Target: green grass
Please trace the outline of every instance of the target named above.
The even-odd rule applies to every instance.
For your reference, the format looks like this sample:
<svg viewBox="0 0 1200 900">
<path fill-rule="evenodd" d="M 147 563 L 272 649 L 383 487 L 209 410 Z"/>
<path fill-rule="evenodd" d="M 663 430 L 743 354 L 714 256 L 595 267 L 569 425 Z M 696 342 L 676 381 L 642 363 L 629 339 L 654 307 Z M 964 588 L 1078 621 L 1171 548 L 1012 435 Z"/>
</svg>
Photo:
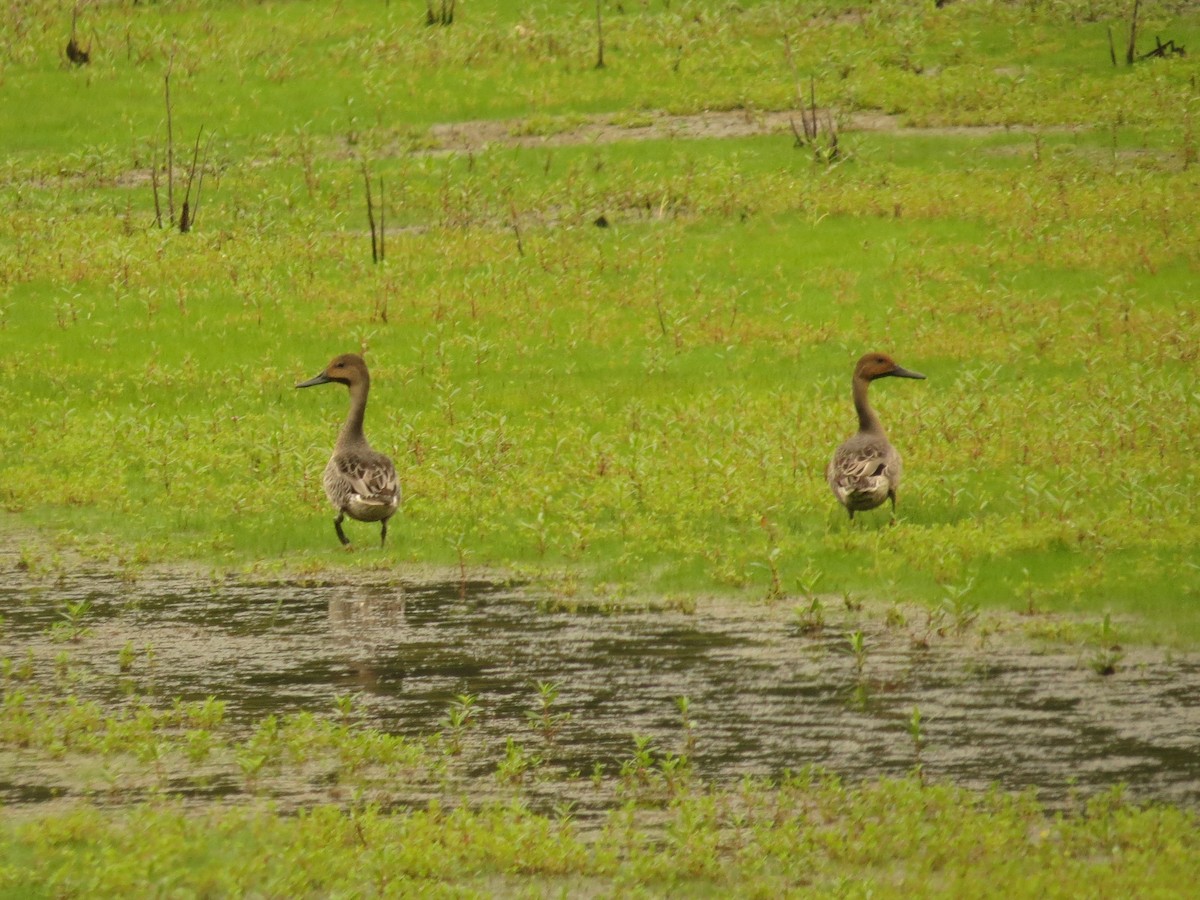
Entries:
<svg viewBox="0 0 1200 900">
<path fill-rule="evenodd" d="M 912 782 L 887 782 L 855 789 L 800 779 L 776 788 L 756 784 L 731 793 L 691 792 L 655 819 L 632 807 L 613 816 L 598 835 L 584 835 L 569 817 L 535 814 L 519 803 L 490 805 L 478 810 L 432 808 L 389 816 L 370 806 L 354 811 L 319 805 L 292 817 L 238 808 L 191 814 L 171 803 L 152 804 L 115 814 L 89 809 L 4 826 L 0 892 L 12 897 L 125 895 L 150 891 L 222 895 L 247 891 L 302 896 L 403 894 L 414 892 L 476 897 L 516 893 L 611 893 L 767 896 L 791 895 L 908 896 L 1076 896 L 1093 891 L 1171 897 L 1199 875 L 1195 819 L 1171 809 L 1133 807 L 1108 796 L 1071 815 L 1048 820 L 1030 798 L 973 797 L 951 788 L 923 788 Z"/>
<path fill-rule="evenodd" d="M 819 78 L 823 99 L 888 110 L 888 90 L 904 93 L 912 122 L 1007 122 L 991 99 L 984 110 L 912 89 L 912 66 L 882 45 L 902 32 L 941 66 L 937 83 L 995 88 L 995 78 L 950 63 L 997 64 L 1021 37 L 1029 131 L 981 134 L 844 132 L 845 162 L 826 168 L 784 135 L 533 148 L 483 147 L 468 155 L 395 152 L 430 145 L 422 130 L 431 120 L 519 114 L 531 101 L 511 98 L 506 78 L 543 93 L 541 130 L 585 112 L 788 104 L 792 77 L 781 59 L 782 6 L 660 8 L 612 18 L 609 68 L 596 72 L 581 62 L 591 34 L 573 14 L 506 7 L 447 29 L 424 29 L 391 6 L 344 3 L 345 17 L 317 28 L 307 6 L 197 4 L 193 7 L 109 9 L 88 15 L 104 50 L 87 70 L 67 71 L 51 59 L 52 20 L 6 61 L 5 82 L 32 100 L 5 108 L 0 330 L 6 414 L 0 500 L 25 521 L 101 557 L 303 566 L 378 565 L 378 553 L 346 563 L 331 538 L 318 475 L 345 402 L 336 390 L 295 395 L 290 386 L 340 351 L 368 349 L 375 377 L 368 433 L 399 465 L 407 497 L 386 561 L 509 566 L 542 581 L 567 571 L 589 591 L 621 595 L 669 591 L 764 595 L 773 563 L 785 591 L 815 567 L 829 590 L 936 600 L 943 585 L 975 580 L 980 601 L 1015 608 L 1018 582 L 1046 609 L 1143 614 L 1147 636 L 1195 641 L 1194 589 L 1169 574 L 1196 552 L 1193 377 L 1198 327 L 1190 299 L 1197 261 L 1191 59 L 1117 69 L 1055 50 L 1089 13 L 1080 5 L 1058 18 L 1015 6 L 956 5 L 942 16 L 889 4 L 874 6 L 860 52 L 872 77 Z M 847 387 L 850 363 L 866 348 L 887 349 L 930 381 L 876 386 L 875 401 L 908 462 L 899 529 L 885 530 L 881 513 L 850 530 L 822 483 L 824 460 L 853 426 Z M 197 230 L 187 237 L 147 227 L 153 205 L 146 167 L 163 145 L 161 84 L 172 35 L 182 33 L 173 78 L 179 141 L 201 121 L 218 134 Z M 643 69 L 659 64 L 632 49 L 673 29 L 702 30 L 720 64 L 703 105 Z M 369 265 L 358 154 L 389 187 L 388 263 Z M 822 34 L 850 23 L 788 28 L 798 73 Z M 1056 87 L 1067 76 L 1103 86 L 1104 102 Z M 1198 24 L 1187 16 L 1162 23 L 1182 41 Z M 399 78 L 411 79 L 412 107 L 396 108 Z M 439 96 L 449 71 L 463 72 L 452 101 Z M 521 41 L 527 69 L 503 65 Z M 354 125 L 331 95 L 355 99 Z"/>
<path fill-rule="evenodd" d="M 1158 805 L 1137 806 L 1119 788 L 1048 811 L 1033 794 L 976 793 L 911 777 L 850 784 L 815 768 L 725 787 L 706 784 L 685 751 L 694 735 L 683 734 L 683 753 L 648 737 L 630 746 L 629 757 L 594 773 L 565 773 L 555 761 L 553 740 L 529 731 L 501 748 L 460 745 L 448 719 L 444 732 L 419 741 L 390 736 L 355 723 L 354 703 L 339 697 L 338 710 L 267 717 L 248 726 L 231 727 L 220 700 L 168 704 L 135 694 L 109 707 L 75 698 L 70 686 L 81 674 L 68 653 L 45 690 L 19 665 L 6 667 L 4 701 L 0 708 L 0 751 L 17 772 L 37 771 L 40 781 L 90 798 L 11 811 L 0 826 L 0 897 L 105 896 L 167 892 L 185 894 L 382 895 L 415 892 L 475 896 L 560 893 L 911 896 L 943 895 L 1078 896 L 1081 892 L 1171 896 L 1200 876 L 1200 833 L 1193 813 Z M 179 795 L 217 788 L 219 800 Z M 548 804 L 560 792 L 577 800 Z"/>
</svg>

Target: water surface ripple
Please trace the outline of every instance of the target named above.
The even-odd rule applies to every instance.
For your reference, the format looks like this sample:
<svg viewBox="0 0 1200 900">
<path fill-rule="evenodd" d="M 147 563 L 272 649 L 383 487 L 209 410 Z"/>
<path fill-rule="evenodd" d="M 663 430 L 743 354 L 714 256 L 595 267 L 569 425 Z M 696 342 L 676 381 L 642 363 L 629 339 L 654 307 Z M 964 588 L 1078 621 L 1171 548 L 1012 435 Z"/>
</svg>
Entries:
<svg viewBox="0 0 1200 900">
<path fill-rule="evenodd" d="M 75 573 L 41 585 L 17 573 L 0 592 L 5 618 L 0 654 L 15 657 L 48 640 L 47 631 L 66 602 L 88 599 L 90 637 L 71 646 L 73 654 L 99 674 L 80 690 L 112 701 L 120 697 L 116 653 L 126 642 L 153 647 L 152 691 L 160 697 L 200 700 L 212 695 L 228 701 L 228 718 L 248 725 L 266 713 L 332 709 L 336 695 L 359 693 L 361 716 L 388 732 L 420 737 L 440 730 L 451 698 L 463 693 L 477 694 L 480 717 L 474 738 L 503 747 L 506 736 L 532 741 L 525 714 L 536 707 L 536 682 L 555 682 L 561 687 L 555 710 L 572 714 L 558 738 L 555 763 L 585 773 L 598 761 L 611 769 L 632 754 L 632 734 L 649 735 L 662 748 L 678 750 L 683 742 L 676 697 L 689 697 L 696 734 L 694 763 L 705 780 L 728 783 L 746 775 L 771 776 L 817 763 L 849 779 L 903 775 L 915 764 L 908 724 L 914 705 L 920 709 L 928 743 L 922 755 L 928 776 L 975 788 L 1036 789 L 1044 803 L 1061 805 L 1074 788 L 1086 795 L 1126 782 L 1134 798 L 1200 806 L 1200 657 L 1148 651 L 1106 679 L 1091 671 L 1086 650 L 1040 650 L 1010 639 L 983 643 L 971 636 L 917 647 L 910 632 L 861 617 L 867 650 L 861 689 L 843 625 L 804 634 L 786 602 L 770 608 L 704 603 L 698 611 L 574 612 L 546 610 L 515 589 L 486 583 L 417 585 L 377 584 L 248 584 L 235 580 L 207 580 L 179 573 L 150 575 L 129 584 L 105 575 Z M 32 785 L 24 785 L 19 798 L 0 793 L 0 802 L 30 801 Z"/>
</svg>

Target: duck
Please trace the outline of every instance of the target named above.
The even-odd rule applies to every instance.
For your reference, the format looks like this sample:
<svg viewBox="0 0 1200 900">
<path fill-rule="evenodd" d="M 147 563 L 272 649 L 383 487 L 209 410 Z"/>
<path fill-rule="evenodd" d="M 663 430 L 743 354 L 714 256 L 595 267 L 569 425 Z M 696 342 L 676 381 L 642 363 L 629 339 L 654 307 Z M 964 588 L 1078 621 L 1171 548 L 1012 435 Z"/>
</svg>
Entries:
<svg viewBox="0 0 1200 900">
<path fill-rule="evenodd" d="M 856 512 L 874 509 L 890 499 L 893 523 L 895 519 L 896 496 L 902 473 L 902 458 L 889 441 L 879 418 L 868 401 L 868 388 L 872 381 L 889 376 L 923 380 L 927 376 L 902 367 L 886 353 L 872 352 L 861 357 L 856 364 L 853 376 L 853 398 L 859 421 L 859 431 L 837 448 L 826 470 L 826 480 L 837 499 L 846 509 L 852 522 Z"/>
<path fill-rule="evenodd" d="M 296 389 L 331 383 L 344 384 L 349 390 L 349 410 L 323 474 L 323 486 L 330 503 L 338 513 L 333 526 L 344 548 L 352 544 L 341 526 L 347 516 L 360 522 L 381 522 L 380 546 L 385 546 L 389 521 L 398 508 L 402 494 L 393 461 L 370 446 L 364 434 L 363 425 L 370 384 L 368 367 L 361 356 L 352 353 L 335 356 L 324 370 L 312 378 L 297 384 Z"/>
</svg>

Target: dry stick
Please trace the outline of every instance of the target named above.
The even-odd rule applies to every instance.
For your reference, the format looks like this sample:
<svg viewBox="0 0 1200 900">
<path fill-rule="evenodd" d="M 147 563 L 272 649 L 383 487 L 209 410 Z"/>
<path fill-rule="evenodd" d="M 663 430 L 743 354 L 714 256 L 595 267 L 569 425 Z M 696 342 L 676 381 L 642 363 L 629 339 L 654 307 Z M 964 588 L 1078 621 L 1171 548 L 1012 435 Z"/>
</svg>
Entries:
<svg viewBox="0 0 1200 900">
<path fill-rule="evenodd" d="M 815 78 L 810 75 L 810 101 L 812 129 L 812 138 L 815 140 L 818 134 L 818 130 L 817 107 L 815 99 Z"/>
<path fill-rule="evenodd" d="M 173 195 L 173 144 L 172 111 L 169 86 L 173 66 L 174 54 L 174 48 L 170 56 L 167 70 L 164 77 L 164 89 L 166 110 L 167 132 L 167 163 L 168 185 L 168 206 L 169 224 L 174 227 L 175 221 L 175 209 Z"/>
<path fill-rule="evenodd" d="M 371 235 L 372 259 L 373 263 L 378 263 L 378 255 L 376 229 L 370 183 L 369 175 L 366 162 L 362 160 L 362 169 L 365 185 L 367 208 L 367 212 Z"/>
<path fill-rule="evenodd" d="M 384 182 L 381 175 L 379 178 L 379 258 L 380 262 L 385 261 L 385 223 L 386 207 L 384 189 Z"/>
<path fill-rule="evenodd" d="M 600 69 L 605 68 L 604 55 L 604 46 L 602 18 L 601 0 L 596 0 L 596 20 L 597 32 L 598 54 L 597 61 L 595 68 Z"/>
<path fill-rule="evenodd" d="M 151 177 L 153 190 L 155 213 L 155 223 L 161 230 L 162 226 L 162 218 L 159 191 L 159 179 L 157 149 L 157 144 L 155 144 L 152 151 L 152 160 Z"/>
<path fill-rule="evenodd" d="M 789 35 L 785 32 L 783 36 L 785 59 L 791 71 L 795 87 L 796 103 L 800 107 L 802 118 L 804 118 L 804 110 L 803 95 L 791 46 Z M 797 129 L 794 117 L 789 117 L 789 121 L 795 140 L 794 146 L 798 148 L 805 146 L 807 133 L 807 122 L 805 119 L 805 134 L 801 136 L 801 132 Z"/>
<path fill-rule="evenodd" d="M 205 151 L 199 165 L 199 176 L 196 180 L 196 192 L 195 203 L 188 218 L 188 231 L 193 228 L 199 212 L 204 174 L 207 166 L 207 159 L 213 137 L 211 132 L 205 144 Z M 188 190 L 189 197 L 192 179 L 196 172 L 196 158 L 194 153 L 191 172 L 189 173 Z M 204 126 L 200 127 L 197 138 L 197 150 L 199 143 L 199 138 Z M 185 197 L 185 209 L 187 200 Z"/>
<path fill-rule="evenodd" d="M 1134 0 L 1131 17 L 1129 42 L 1126 57 L 1127 65 L 1133 65 L 1135 58 L 1135 53 L 1137 22 L 1140 0 Z"/>
<path fill-rule="evenodd" d="M 201 126 L 195 142 L 192 161 L 188 171 L 183 204 L 180 217 L 179 228 L 181 233 L 189 233 L 195 218 L 194 213 L 189 213 L 192 183 L 195 176 L 198 157 L 200 140 L 203 130 L 203 126 Z"/>
<path fill-rule="evenodd" d="M 525 255 L 521 231 L 514 201 L 510 200 L 510 222 L 516 238 L 519 256 L 524 257 Z"/>
<path fill-rule="evenodd" d="M 789 117 L 789 121 L 795 140 L 794 145 L 797 149 L 806 145 L 806 138 L 797 127 L 795 122 L 794 117 Z"/>
</svg>

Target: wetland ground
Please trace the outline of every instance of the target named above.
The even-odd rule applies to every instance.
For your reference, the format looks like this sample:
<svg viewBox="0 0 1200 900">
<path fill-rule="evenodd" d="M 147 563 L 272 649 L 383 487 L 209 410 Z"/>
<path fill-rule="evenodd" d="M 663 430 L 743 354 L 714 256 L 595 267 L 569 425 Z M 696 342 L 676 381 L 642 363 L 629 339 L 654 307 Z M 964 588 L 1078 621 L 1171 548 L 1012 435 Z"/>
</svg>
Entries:
<svg viewBox="0 0 1200 900">
<path fill-rule="evenodd" d="M 498 894 L 829 896 L 1171 894 L 1200 881 L 1197 819 L 1198 459 L 1198 54 L 1121 62 L 1109 48 L 1128 34 L 1128 0 L 908 2 L 649 0 L 638 4 L 461 4 L 453 25 L 427 27 L 419 3 L 188 0 L 184 3 L 9 4 L 0 10 L 0 598 L 1 896 Z M 319 483 L 345 398 L 291 389 L 337 352 L 366 353 L 373 376 L 368 436 L 395 459 L 406 495 L 384 551 L 340 552 Z M 880 385 L 873 398 L 907 464 L 898 524 L 879 513 L 849 527 L 820 477 L 831 450 L 853 428 L 849 368 L 865 350 L 885 350 L 930 377 L 915 391 Z M 1142 0 L 1138 34 L 1200 47 L 1195 3 Z M 595 67 L 597 11 L 604 23 L 606 66 Z M 802 106 L 823 125 L 798 141 Z M 90 56 L 63 57 L 69 31 Z"/>
<path fill-rule="evenodd" d="M 1031 640 L 1016 621 L 956 629 L 948 622 L 932 628 L 919 608 L 902 625 L 893 611 L 832 610 L 820 630 L 807 627 L 793 604 L 702 603 L 690 610 L 550 607 L 522 587 L 480 581 L 417 583 L 379 579 L 256 582 L 165 570 L 129 582 L 98 572 L 65 573 L 42 585 L 12 577 L 0 592 L 5 612 L 4 658 L 32 660 L 50 692 L 63 676 L 55 655 L 69 651 L 72 694 L 108 708 L 222 700 L 225 723 L 246 737 L 265 719 L 336 707 L 339 698 L 352 698 L 355 723 L 417 741 L 443 730 L 456 697 L 471 695 L 475 719 L 463 739 L 464 773 L 478 779 L 480 796 L 494 789 L 499 752 L 510 739 L 537 747 L 548 767 L 561 775 L 615 769 L 633 752 L 635 735 L 687 756 L 696 776 L 727 787 L 746 777 L 771 779 L 814 765 L 854 782 L 906 776 L 920 763 L 927 777 L 979 790 L 1032 791 L 1051 808 L 1124 785 L 1135 800 L 1200 805 L 1200 660 L 1193 654 L 1133 647 L 1109 676 L 1096 672 L 1093 646 L 1066 647 Z M 156 781 L 134 776 L 126 793 L 107 781 L 80 782 L 68 761 L 18 751 L 5 754 L 10 765 L 0 800 L 12 808 L 50 798 L 119 796 L 124 803 L 143 798 Z M 217 798 L 245 790 L 240 778 L 191 772 L 181 757 L 165 783 L 186 796 Z M 549 780 L 540 802 L 595 804 L 586 781 Z M 552 715 L 562 718 L 549 745 L 536 728 L 540 685 L 556 685 Z M 271 789 L 285 807 L 324 798 L 319 785 L 296 779 Z M 81 605 L 77 638 L 63 640 L 64 611 Z M 914 707 L 922 712 L 923 746 L 918 754 L 909 729 Z M 682 729 L 678 698 L 687 698 L 690 729 Z M 864 637 L 861 665 L 850 643 L 855 631 Z M 124 671 L 119 664 L 125 647 L 133 648 Z"/>
</svg>

